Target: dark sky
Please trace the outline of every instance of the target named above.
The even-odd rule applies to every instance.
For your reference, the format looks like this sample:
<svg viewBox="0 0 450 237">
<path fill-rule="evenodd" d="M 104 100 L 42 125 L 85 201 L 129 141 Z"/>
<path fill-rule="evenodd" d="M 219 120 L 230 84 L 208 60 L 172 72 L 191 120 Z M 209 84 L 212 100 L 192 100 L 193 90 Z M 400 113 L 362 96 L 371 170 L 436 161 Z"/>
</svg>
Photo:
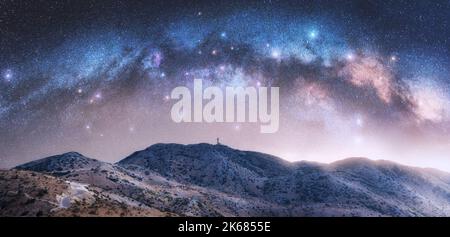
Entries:
<svg viewBox="0 0 450 237">
<path fill-rule="evenodd" d="M 234 147 L 271 153 L 292 161 L 301 160 L 331 161 L 351 156 L 364 156 L 374 159 L 387 159 L 420 166 L 430 166 L 450 170 L 449 154 L 450 108 L 450 29 L 450 1 L 163 1 L 22 1 L 2 0 L 0 4 L 0 167 L 8 167 L 41 157 L 74 150 L 97 159 L 114 161 L 157 142 L 174 142 L 183 143 L 214 142 L 216 137 L 221 137 L 224 143 Z M 170 109 L 174 102 L 168 96 L 173 88 L 183 85 L 190 87 L 195 77 L 221 87 L 262 85 L 280 87 L 280 132 L 263 136 L 254 124 L 175 124 L 170 119 Z"/>
<path fill-rule="evenodd" d="M 169 24 L 198 11 L 203 11 L 205 18 L 213 21 L 219 17 L 236 12 L 249 10 L 260 12 L 265 15 L 318 16 L 328 17 L 348 31 L 362 31 L 371 32 L 378 43 L 388 50 L 413 47 L 422 50 L 428 50 L 448 56 L 450 47 L 449 17 L 450 5 L 449 1 L 369 1 L 365 0 L 357 1 L 183 1 L 89 1 L 66 0 L 58 1 L 21 1 L 5 0 L 0 3 L 1 11 L 1 31 L 2 61 L 21 61 L 33 54 L 29 51 L 44 50 L 69 38 L 75 36 L 80 32 L 95 31 L 99 28 L 107 27 L 126 33 L 147 34 L 143 32 L 153 28 L 164 28 Z"/>
</svg>

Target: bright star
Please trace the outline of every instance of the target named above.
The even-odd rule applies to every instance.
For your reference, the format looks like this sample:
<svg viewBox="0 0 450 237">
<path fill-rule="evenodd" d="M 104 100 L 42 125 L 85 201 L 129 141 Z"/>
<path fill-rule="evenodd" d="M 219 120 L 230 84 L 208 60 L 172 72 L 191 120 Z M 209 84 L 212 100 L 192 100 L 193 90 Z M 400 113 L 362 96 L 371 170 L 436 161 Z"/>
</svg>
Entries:
<svg viewBox="0 0 450 237">
<path fill-rule="evenodd" d="M 8 69 L 8 71 L 7 69 L 4 75 L 4 79 L 9 82 L 11 80 L 13 76 L 13 75 L 12 71 Z"/>
<path fill-rule="evenodd" d="M 271 54 L 272 58 L 279 59 L 280 59 L 281 55 L 280 51 L 275 49 L 273 49 Z"/>
<path fill-rule="evenodd" d="M 308 37 L 313 40 L 314 38 L 315 40 L 318 36 L 318 32 L 315 30 L 313 30 L 309 32 Z"/>
<path fill-rule="evenodd" d="M 352 61 L 354 59 L 354 55 L 352 53 L 348 53 L 346 56 L 346 58 L 348 61 Z"/>
</svg>

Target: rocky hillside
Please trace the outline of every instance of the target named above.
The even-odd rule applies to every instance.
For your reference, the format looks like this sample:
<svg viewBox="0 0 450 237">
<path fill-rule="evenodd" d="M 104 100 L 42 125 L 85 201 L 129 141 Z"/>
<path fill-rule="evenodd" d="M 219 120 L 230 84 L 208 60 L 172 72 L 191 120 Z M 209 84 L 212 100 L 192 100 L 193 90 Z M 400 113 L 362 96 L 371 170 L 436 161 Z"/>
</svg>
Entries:
<svg viewBox="0 0 450 237">
<path fill-rule="evenodd" d="M 156 144 L 144 150 L 136 152 L 115 164 L 111 164 L 88 158 L 73 152 L 38 160 L 16 167 L 19 170 L 25 170 L 53 176 L 60 181 L 85 185 L 85 189 L 94 189 L 124 206 L 129 206 L 153 211 L 162 215 L 201 216 L 450 216 L 450 175 L 436 170 L 409 167 L 386 161 L 374 161 L 363 158 L 351 158 L 330 164 L 321 164 L 309 162 L 290 163 L 273 156 L 256 152 L 238 150 L 222 145 L 199 144 L 191 145 L 169 144 Z M 9 210 L 12 215 L 15 205 L 2 205 L 3 210 Z M 20 188 L 10 188 L 6 191 L 17 192 Z"/>
<path fill-rule="evenodd" d="M 130 202 L 126 202 L 121 198 L 115 197 L 92 185 L 87 185 L 69 181 L 40 173 L 26 171 L 11 170 L 7 171 L 0 171 L 0 216 L 166 216 L 171 214 L 162 212 L 158 210 L 140 205 L 134 205 Z"/>
<path fill-rule="evenodd" d="M 290 173 L 295 166 L 276 157 L 261 153 L 235 150 L 223 145 L 200 144 L 192 145 L 168 144 L 157 144 L 150 147 L 145 150 L 136 152 L 116 164 L 128 170 L 144 172 L 155 172 L 164 177 L 185 184 L 191 184 L 214 189 L 224 192 L 241 195 L 259 196 L 264 183 L 267 179 Z"/>
</svg>

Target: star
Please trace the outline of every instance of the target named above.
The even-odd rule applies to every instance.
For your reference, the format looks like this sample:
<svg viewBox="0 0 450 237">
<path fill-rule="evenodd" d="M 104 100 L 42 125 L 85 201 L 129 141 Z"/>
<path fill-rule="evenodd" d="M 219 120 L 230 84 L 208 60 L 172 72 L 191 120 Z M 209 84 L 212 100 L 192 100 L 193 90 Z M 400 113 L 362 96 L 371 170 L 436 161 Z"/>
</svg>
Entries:
<svg viewBox="0 0 450 237">
<path fill-rule="evenodd" d="M 276 59 L 280 59 L 281 55 L 281 52 L 279 50 L 275 49 L 273 49 L 271 53 L 272 58 Z"/>
<path fill-rule="evenodd" d="M 313 40 L 317 38 L 318 36 L 318 32 L 315 30 L 311 30 L 308 34 L 309 39 Z"/>
<path fill-rule="evenodd" d="M 357 117 L 355 121 L 355 122 L 358 127 L 362 127 L 364 123 L 361 117 Z"/>
<path fill-rule="evenodd" d="M 8 82 L 10 82 L 13 76 L 13 74 L 11 70 L 9 69 L 5 71 L 4 75 L 4 79 Z"/>
<path fill-rule="evenodd" d="M 346 56 L 346 58 L 349 62 L 350 61 L 354 60 L 355 57 L 353 53 L 348 53 Z"/>
</svg>

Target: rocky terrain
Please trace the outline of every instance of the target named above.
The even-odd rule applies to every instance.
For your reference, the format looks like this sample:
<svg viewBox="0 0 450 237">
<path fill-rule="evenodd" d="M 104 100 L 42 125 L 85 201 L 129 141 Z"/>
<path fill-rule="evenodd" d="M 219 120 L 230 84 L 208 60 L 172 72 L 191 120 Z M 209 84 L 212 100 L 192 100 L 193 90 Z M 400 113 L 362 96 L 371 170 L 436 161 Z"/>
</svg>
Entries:
<svg viewBox="0 0 450 237">
<path fill-rule="evenodd" d="M 15 170 L 0 171 L 0 190 L 1 194 L 0 203 L 0 215 L 3 216 L 167 216 L 171 213 L 165 213 L 153 208 L 144 207 L 141 205 L 133 205 L 125 201 L 121 198 L 114 197 L 93 185 L 86 185 L 35 172 Z"/>
<path fill-rule="evenodd" d="M 71 152 L 34 161 L 18 166 L 14 169 L 0 172 L 0 216 L 7 216 L 450 216 L 450 174 L 435 170 L 410 167 L 383 160 L 375 161 L 363 158 L 351 158 L 328 164 L 305 162 L 291 163 L 270 155 L 255 152 L 238 150 L 222 145 L 199 144 L 191 145 L 169 144 L 156 144 L 146 149 L 136 152 L 114 164 L 107 163 L 92 159 L 75 152 Z"/>
</svg>

